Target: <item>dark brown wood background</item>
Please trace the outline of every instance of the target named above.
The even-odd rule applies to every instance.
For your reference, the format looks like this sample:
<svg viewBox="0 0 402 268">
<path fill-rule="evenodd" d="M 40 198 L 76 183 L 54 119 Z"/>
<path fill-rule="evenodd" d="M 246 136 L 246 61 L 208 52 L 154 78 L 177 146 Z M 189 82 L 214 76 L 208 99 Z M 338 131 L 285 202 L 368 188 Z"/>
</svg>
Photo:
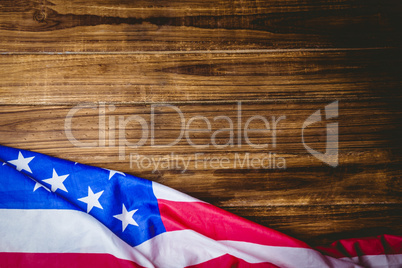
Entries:
<svg viewBox="0 0 402 268">
<path fill-rule="evenodd" d="M 197 1 L 37 0 L 0 0 L 0 144 L 35 151 L 79 162 L 122 171 L 162 183 L 259 223 L 303 240 L 313 245 L 328 243 L 336 239 L 385 233 L 402 234 L 401 164 L 401 69 L 401 22 L 402 2 L 398 0 L 347 0 Z M 150 140 L 137 149 L 126 148 L 126 154 L 137 153 L 143 157 L 163 157 L 172 153 L 185 159 L 191 159 L 197 151 L 207 157 L 227 157 L 233 160 L 236 153 L 256 157 L 272 152 L 286 160 L 286 169 L 252 169 L 234 167 L 217 169 L 196 167 L 193 161 L 186 173 L 177 168 L 154 172 L 149 168 L 130 167 L 129 158 L 119 159 L 119 147 L 109 142 L 112 127 L 108 118 L 121 116 L 140 115 L 148 122 L 153 104 L 170 103 L 182 111 L 186 120 L 199 114 L 211 120 L 213 131 L 227 126 L 221 121 L 212 121 L 215 116 L 225 115 L 231 117 L 236 126 L 237 105 L 240 100 L 244 120 L 257 114 L 266 117 L 287 115 L 277 128 L 277 148 L 257 149 L 247 145 L 238 146 L 236 137 L 234 147 L 196 149 L 183 140 L 169 148 L 151 146 Z M 333 168 L 310 155 L 301 143 L 301 126 L 310 114 L 335 100 L 339 100 L 339 117 L 333 120 L 339 123 L 339 167 Z M 74 117 L 72 123 L 74 136 L 84 142 L 99 141 L 104 147 L 78 148 L 65 137 L 65 117 L 74 106 L 86 102 L 98 107 L 106 103 L 105 117 L 107 123 L 103 133 L 99 123 L 99 109 L 82 109 Z M 161 107 L 157 109 L 156 143 L 174 142 L 180 131 L 180 120 L 174 111 Z M 322 151 L 325 147 L 327 121 L 306 130 L 306 140 L 311 147 Z M 130 122 L 124 134 L 127 141 L 136 142 L 142 136 L 139 123 Z M 210 143 L 210 134 L 199 132 L 190 136 L 196 144 Z M 251 139 L 254 143 L 273 144 L 270 135 L 252 134 Z M 229 135 L 221 134 L 217 139 L 223 144 L 228 141 Z M 204 128 L 205 124 L 194 120 L 194 127 Z M 116 107 L 113 111 L 108 108 L 111 103 Z"/>
</svg>

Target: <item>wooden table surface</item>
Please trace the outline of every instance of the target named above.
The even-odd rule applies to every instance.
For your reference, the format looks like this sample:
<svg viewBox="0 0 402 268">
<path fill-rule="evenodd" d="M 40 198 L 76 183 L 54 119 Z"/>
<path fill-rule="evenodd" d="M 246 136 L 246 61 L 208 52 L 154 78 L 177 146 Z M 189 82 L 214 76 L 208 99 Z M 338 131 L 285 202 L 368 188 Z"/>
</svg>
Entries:
<svg viewBox="0 0 402 268">
<path fill-rule="evenodd" d="M 162 183 L 227 210 L 315 245 L 328 243 L 337 239 L 386 233 L 402 234 L 401 161 L 401 101 L 402 93 L 401 21 L 402 2 L 398 0 L 273 0 L 197 1 L 37 0 L 0 0 L 0 144 L 30 150 L 87 164 L 118 170 Z M 304 143 L 323 154 L 326 147 L 328 123 L 338 123 L 338 165 L 333 167 L 316 158 L 307 151 L 302 138 L 303 122 L 319 109 L 323 120 L 304 129 Z M 338 101 L 338 117 L 325 119 L 325 106 Z M 176 158 L 181 164 L 155 168 L 152 161 L 165 160 L 165 164 Z M 262 167 L 257 162 L 265 157 L 276 158 L 277 163 Z M 238 163 L 247 158 L 256 160 L 255 165 Z M 258 132 L 246 129 L 268 129 L 262 117 L 267 119 L 269 130 Z M 198 131 L 184 131 L 187 126 Z M 226 158 L 224 166 L 216 164 Z"/>
</svg>

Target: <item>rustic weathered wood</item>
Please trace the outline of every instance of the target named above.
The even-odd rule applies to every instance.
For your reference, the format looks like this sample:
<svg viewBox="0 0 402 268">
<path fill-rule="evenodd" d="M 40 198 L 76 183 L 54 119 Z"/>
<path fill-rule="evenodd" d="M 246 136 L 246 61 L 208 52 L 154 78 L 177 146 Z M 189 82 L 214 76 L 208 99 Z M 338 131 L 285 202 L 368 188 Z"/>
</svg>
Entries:
<svg viewBox="0 0 402 268">
<path fill-rule="evenodd" d="M 92 0 L 88 1 L 34 0 L 4 1 L 0 5 L 0 144 L 39 152 L 83 163 L 122 171 L 162 183 L 262 224 L 316 245 L 343 238 L 374 235 L 385 232 L 401 234 L 401 145 L 401 51 L 400 16 L 402 6 L 399 0 L 355 0 L 193 1 L 142 1 Z M 181 123 L 177 112 L 170 107 L 153 107 L 167 102 L 182 110 L 185 122 L 195 116 L 205 116 L 211 123 L 212 132 L 229 126 L 226 121 L 213 119 L 223 115 L 232 118 L 234 126 L 233 146 L 218 148 L 211 144 L 211 132 L 193 132 L 188 137 L 196 144 L 210 144 L 206 149 L 190 146 L 185 136 L 174 146 L 167 148 L 152 146 L 150 137 L 138 149 L 119 145 L 119 135 L 132 144 L 141 139 L 142 127 L 137 121 L 127 122 L 123 132 L 119 123 L 133 115 L 141 116 L 148 125 L 151 121 L 150 110 L 155 109 L 155 145 L 172 143 L 180 135 Z M 339 167 L 333 168 L 310 155 L 303 146 L 301 133 L 303 123 L 311 114 L 335 100 L 339 100 L 339 117 L 317 123 L 304 131 L 305 142 L 317 151 L 325 152 L 326 124 L 339 122 Z M 250 142 L 257 144 L 268 144 L 268 148 L 255 148 L 245 143 L 244 132 L 239 147 L 237 109 L 241 101 L 242 128 L 249 117 L 259 115 L 268 118 L 286 116 L 277 126 L 275 147 L 272 132 L 250 133 Z M 286 169 L 235 167 L 236 157 L 262 158 L 270 152 L 286 160 Z M 190 162 L 184 173 L 183 166 L 154 170 L 152 166 L 136 167 L 129 155 L 134 153 L 139 157 L 159 160 L 173 155 Z M 66 134 L 66 115 L 83 102 L 93 105 L 77 111 L 71 120 L 72 134 L 79 142 L 97 142 L 94 148 L 81 148 L 71 143 Z M 228 158 L 229 164 L 224 167 L 205 166 L 194 159 L 196 153 L 202 153 L 201 158 Z M 217 143 L 223 145 L 231 139 L 227 131 L 216 136 Z M 206 128 L 206 122 L 195 120 L 191 128 Z M 262 121 L 256 120 L 249 128 L 264 128 Z"/>
<path fill-rule="evenodd" d="M 400 204 L 395 205 L 379 204 L 369 204 L 365 205 L 301 206 L 278 206 L 250 207 L 244 206 L 240 207 L 221 207 L 227 210 L 274 229 L 279 230 L 291 236 L 296 237 L 313 245 L 327 245 L 337 240 L 342 239 L 374 236 L 384 234 L 400 234 L 402 231 L 400 221 L 400 216 L 402 212 Z"/>
<path fill-rule="evenodd" d="M 0 70 L 3 76 L 0 80 L 1 95 L 0 104 L 63 104 L 104 101 L 117 103 L 166 102 L 188 102 L 250 100 L 289 101 L 329 100 L 370 99 L 399 98 L 401 94 L 400 70 L 402 65 L 399 49 L 316 52 L 233 53 L 209 54 L 91 55 L 0 55 Z"/>
<path fill-rule="evenodd" d="M 281 0 L 269 1 L 160 1 L 156 2 L 142 1 L 107 1 L 95 0 L 91 1 L 31 0 L 2 0 L 0 4 L 1 13 L 0 18 L 0 51 L 9 52 L 33 52 L 44 51 L 51 52 L 78 51 L 82 52 L 97 51 L 150 51 L 242 49 L 344 47 L 380 47 L 399 46 L 401 39 L 399 26 L 402 7 L 399 0 L 373 0 L 309 1 L 299 0 L 285 1 Z"/>
<path fill-rule="evenodd" d="M 111 113 L 105 106 L 105 126 L 99 125 L 99 104 L 93 108 L 84 108 L 73 115 L 71 128 L 74 138 L 81 142 L 97 142 L 93 148 L 79 148 L 67 138 L 65 130 L 66 117 L 74 106 L 1 106 L 0 131 L 3 144 L 38 151 L 74 161 L 116 169 L 160 182 L 217 205 L 239 207 L 244 206 L 362 204 L 378 203 L 395 204 L 401 202 L 401 190 L 398 186 L 400 179 L 399 168 L 401 161 L 397 138 L 402 128 L 398 124 L 401 112 L 396 101 L 393 106 L 391 101 L 370 103 L 354 101 L 339 104 L 339 118 L 315 125 L 304 132 L 305 142 L 316 150 L 325 151 L 326 133 L 326 123 L 339 122 L 339 153 L 340 165 L 336 168 L 328 166 L 309 154 L 302 144 L 302 125 L 309 115 L 325 106 L 326 103 L 242 103 L 242 127 L 251 116 L 260 115 L 269 119 L 283 115 L 287 118 L 278 123 L 276 133 L 276 147 L 273 143 L 272 133 L 248 133 L 252 144 L 267 144 L 267 148 L 255 148 L 247 143 L 243 133 L 239 144 L 237 127 L 234 132 L 233 144 L 221 149 L 212 145 L 211 136 L 214 131 L 229 127 L 227 121 L 213 121 L 218 116 L 229 116 L 233 121 L 233 125 L 237 126 L 237 104 L 191 104 L 176 106 L 182 113 L 187 124 L 193 116 L 205 116 L 211 123 L 211 132 L 198 133 L 194 131 L 189 136 L 192 143 L 200 145 L 209 144 L 207 148 L 193 147 L 184 135 L 176 145 L 168 147 L 159 146 L 174 142 L 180 134 L 181 122 L 177 112 L 168 107 L 156 108 L 154 118 L 155 133 L 153 146 L 149 132 L 143 145 L 136 148 L 119 142 L 126 140 L 131 144 L 137 143 L 145 130 L 150 132 L 151 116 L 151 105 L 116 105 Z M 283 157 L 286 163 L 286 170 L 274 165 L 263 168 L 258 164 L 254 167 L 240 164 L 249 153 L 249 159 L 268 157 L 269 152 L 276 155 L 276 161 Z M 180 161 L 179 166 L 159 167 L 149 162 L 155 160 L 172 159 L 172 155 L 189 162 L 186 169 Z M 118 123 L 134 115 L 141 116 L 148 125 L 145 129 L 135 120 L 123 127 Z M 229 163 L 223 166 L 213 165 L 206 158 L 228 158 Z M 230 142 L 229 132 L 218 134 L 217 140 L 220 145 Z M 206 129 L 205 121 L 195 120 L 190 129 Z M 257 121 L 249 128 L 264 129 L 263 121 Z M 108 123 L 111 117 L 115 122 L 114 127 Z M 104 138 L 100 132 L 100 128 L 105 130 Z M 196 159 L 196 153 L 202 154 Z M 145 157 L 144 162 L 138 162 Z"/>
</svg>

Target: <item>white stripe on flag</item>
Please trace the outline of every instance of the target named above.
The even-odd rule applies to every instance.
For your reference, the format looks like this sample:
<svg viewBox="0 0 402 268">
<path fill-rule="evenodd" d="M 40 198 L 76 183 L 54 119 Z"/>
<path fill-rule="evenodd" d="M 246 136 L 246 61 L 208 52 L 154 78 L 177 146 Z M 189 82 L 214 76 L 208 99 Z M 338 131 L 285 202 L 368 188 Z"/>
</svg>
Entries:
<svg viewBox="0 0 402 268">
<path fill-rule="evenodd" d="M 178 191 L 156 182 L 152 182 L 152 186 L 154 194 L 157 199 L 162 199 L 171 201 L 182 202 L 204 202 Z"/>
<path fill-rule="evenodd" d="M 358 263 L 362 265 L 367 268 L 387 268 L 393 268 L 402 267 L 401 262 L 402 264 L 402 254 L 391 254 L 387 255 L 370 255 L 360 256 L 349 258 L 345 257 L 343 258 L 339 258 L 342 260 L 351 262 Z"/>
<path fill-rule="evenodd" d="M 62 253 L 106 253 L 122 259 L 131 260 L 144 267 L 153 267 L 153 264 L 160 267 L 181 267 L 198 264 L 223 255 L 228 254 L 242 259 L 250 263 L 269 262 L 282 267 L 357 267 L 349 262 L 345 262 L 329 257 L 324 257 L 313 249 L 301 248 L 267 246 L 245 242 L 231 241 L 215 241 L 190 230 L 177 231 L 164 233 L 157 236 L 136 247 L 132 248 L 91 216 L 83 212 L 70 210 L 32 210 L 0 209 L 0 252 Z"/>
<path fill-rule="evenodd" d="M 152 263 L 137 250 L 134 249 L 115 235 L 106 227 L 91 216 L 81 211 L 69 210 L 42 210 L 0 209 L 0 252 L 48 253 L 103 253 L 110 254 L 118 258 L 128 260 L 133 260 L 140 265 L 147 267 L 152 267 Z"/>
<path fill-rule="evenodd" d="M 256 263 L 269 262 L 280 267 L 298 268 L 303 267 L 315 267 L 319 268 L 330 267 L 361 267 L 348 262 L 344 262 L 330 257 L 324 256 L 312 249 L 304 248 L 267 246 L 253 243 L 233 241 L 215 241 L 199 234 L 191 230 L 184 230 L 180 231 L 175 231 L 162 234 L 136 247 L 142 252 L 148 252 L 153 255 L 147 255 L 157 267 L 183 267 L 197 264 L 228 254 L 250 263 Z"/>
</svg>

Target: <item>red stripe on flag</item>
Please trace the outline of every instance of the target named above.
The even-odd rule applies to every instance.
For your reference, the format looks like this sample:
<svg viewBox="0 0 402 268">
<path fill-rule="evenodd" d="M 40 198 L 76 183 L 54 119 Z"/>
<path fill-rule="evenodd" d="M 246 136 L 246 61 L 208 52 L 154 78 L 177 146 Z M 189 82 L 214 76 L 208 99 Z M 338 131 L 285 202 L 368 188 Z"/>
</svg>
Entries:
<svg viewBox="0 0 402 268">
<path fill-rule="evenodd" d="M 306 248 L 310 248 L 307 244 L 303 242 L 271 229 L 267 228 L 206 203 L 198 202 L 178 202 L 158 199 L 159 208 L 163 222 L 167 231 L 173 231 L 190 229 L 215 240 L 227 240 L 248 242 L 271 246 L 280 246 Z"/>
<path fill-rule="evenodd" d="M 340 240 L 333 243 L 328 247 L 317 247 L 317 249 L 327 255 L 338 258 L 347 257 L 352 257 L 368 255 L 395 254 L 402 254 L 402 236 L 385 235 L 381 235 L 376 237 L 358 238 L 354 238 L 350 239 Z"/>
<path fill-rule="evenodd" d="M 73 267 L 78 268 L 99 267 L 128 268 L 138 268 L 142 267 L 131 261 L 119 259 L 111 255 L 107 254 L 79 253 L 6 253 L 2 252 L 0 255 L 0 267 L 14 267 L 35 268 L 40 267 L 53 268 L 69 268 Z"/>
<path fill-rule="evenodd" d="M 187 267 L 190 268 L 200 268 L 221 267 L 227 267 L 246 268 L 279 268 L 279 267 L 270 263 L 254 263 L 254 264 L 243 261 L 245 260 L 239 259 L 229 254 L 225 254 L 225 255 L 219 257 L 196 265 L 190 266 Z"/>
</svg>

